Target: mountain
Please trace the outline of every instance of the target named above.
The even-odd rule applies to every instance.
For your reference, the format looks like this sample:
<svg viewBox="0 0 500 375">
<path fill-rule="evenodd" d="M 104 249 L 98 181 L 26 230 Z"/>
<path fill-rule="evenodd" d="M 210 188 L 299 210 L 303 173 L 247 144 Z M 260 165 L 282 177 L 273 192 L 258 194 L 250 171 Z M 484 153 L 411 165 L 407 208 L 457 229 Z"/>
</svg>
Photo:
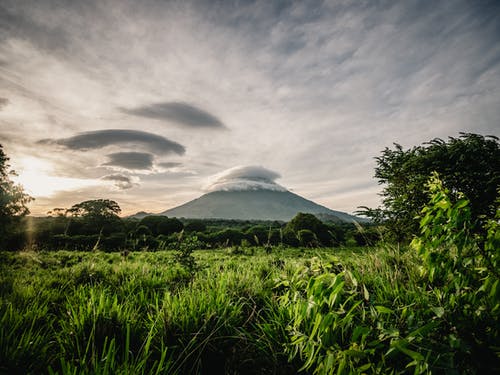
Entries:
<svg viewBox="0 0 500 375">
<path fill-rule="evenodd" d="M 341 212 L 329 209 L 304 198 L 287 190 L 282 191 L 266 189 L 250 189 L 252 190 L 215 191 L 205 194 L 198 198 L 177 207 L 165 211 L 158 214 L 170 217 L 206 219 L 210 218 L 252 220 L 273 220 L 288 221 L 300 212 L 316 214 L 320 214 L 332 221 L 365 221 L 367 220 Z"/>
</svg>

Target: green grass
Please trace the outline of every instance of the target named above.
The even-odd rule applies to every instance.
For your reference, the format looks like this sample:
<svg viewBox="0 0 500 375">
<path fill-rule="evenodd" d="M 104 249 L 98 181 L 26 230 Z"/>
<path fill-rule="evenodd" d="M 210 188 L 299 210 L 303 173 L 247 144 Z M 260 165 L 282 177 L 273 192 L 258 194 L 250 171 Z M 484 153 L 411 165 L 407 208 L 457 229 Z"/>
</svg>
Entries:
<svg viewBox="0 0 500 375">
<path fill-rule="evenodd" d="M 298 249 L 276 248 L 268 255 L 263 248 L 246 249 L 242 254 L 234 249 L 193 251 L 198 269 L 194 273 L 175 262 L 173 251 L 131 253 L 126 256 L 117 253 L 56 251 L 38 252 L 0 253 L 0 374 L 163 374 L 167 373 L 292 374 L 302 369 L 307 373 L 372 373 L 479 372 L 483 364 L 460 361 L 460 356 L 468 356 L 472 351 L 443 316 L 443 308 L 438 295 L 427 287 L 421 271 L 421 263 L 414 252 L 407 249 L 380 248 Z"/>
</svg>

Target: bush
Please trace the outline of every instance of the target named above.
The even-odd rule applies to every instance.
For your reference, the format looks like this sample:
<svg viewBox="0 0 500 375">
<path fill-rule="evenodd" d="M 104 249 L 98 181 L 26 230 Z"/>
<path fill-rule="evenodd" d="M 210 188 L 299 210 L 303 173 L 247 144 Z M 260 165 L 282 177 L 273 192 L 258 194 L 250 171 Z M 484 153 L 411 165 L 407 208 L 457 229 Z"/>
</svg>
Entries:
<svg viewBox="0 0 500 375">
<path fill-rule="evenodd" d="M 306 229 L 303 229 L 298 231 L 297 236 L 299 240 L 301 246 L 308 247 L 315 247 L 317 246 L 319 241 L 318 240 L 315 233 L 310 230 Z"/>
<path fill-rule="evenodd" d="M 483 371 L 493 370 L 487 363 L 498 363 L 497 351 L 500 338 L 500 279 L 498 268 L 500 261 L 500 202 L 497 198 L 496 216 L 487 220 L 485 230 L 487 234 L 485 241 L 480 241 L 472 234 L 473 227 L 470 203 L 461 193 L 457 193 L 459 199 L 454 202 L 450 199 L 449 191 L 444 187 L 436 172 L 429 181 L 428 186 L 431 197 L 429 203 L 422 211 L 422 218 L 420 222 L 421 234 L 412 241 L 412 245 L 424 262 L 426 283 L 440 296 L 442 307 L 441 315 L 450 325 L 450 330 L 447 334 L 457 356 L 456 360 L 466 368 L 472 359 L 485 367 Z M 473 328 L 481 327 L 480 331 Z"/>
<path fill-rule="evenodd" d="M 186 223 L 184 226 L 185 233 L 186 232 L 204 232 L 207 230 L 207 226 L 206 225 L 203 221 L 199 220 L 194 220 L 196 221 L 191 221 Z"/>
<path fill-rule="evenodd" d="M 497 137 L 466 133 L 461 133 L 459 138 L 450 137 L 447 141 L 437 138 L 420 146 L 405 150 L 396 143 L 394 151 L 386 147 L 381 156 L 376 158 L 377 164 L 375 175 L 380 184 L 386 184 L 381 194 L 383 199 L 381 208 L 375 209 L 364 208 L 360 213 L 384 224 L 388 230 L 388 234 L 396 241 L 401 242 L 409 241 L 419 231 L 418 215 L 427 202 L 427 198 L 425 186 L 431 173 L 435 171 L 440 174 L 443 186 L 448 189 L 451 203 L 461 199 L 455 192 L 462 192 L 469 201 L 469 210 L 472 218 L 470 231 L 484 234 L 483 217 L 492 217 L 494 213 L 494 204 L 500 182 L 500 143 Z"/>
<path fill-rule="evenodd" d="M 299 231 L 304 230 L 310 231 L 315 234 L 316 238 L 316 245 L 330 245 L 332 241 L 332 237 L 329 231 L 328 226 L 312 214 L 306 213 L 299 213 L 286 225 L 285 229 L 288 231 L 291 231 L 298 235 Z"/>
</svg>

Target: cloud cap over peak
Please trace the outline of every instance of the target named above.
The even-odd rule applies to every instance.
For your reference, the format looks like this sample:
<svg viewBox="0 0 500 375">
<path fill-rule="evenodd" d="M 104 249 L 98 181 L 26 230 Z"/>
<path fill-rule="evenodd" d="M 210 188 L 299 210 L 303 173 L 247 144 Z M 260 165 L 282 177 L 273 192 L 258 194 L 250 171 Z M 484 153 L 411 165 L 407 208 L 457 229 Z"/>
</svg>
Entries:
<svg viewBox="0 0 500 375">
<path fill-rule="evenodd" d="M 138 144 L 144 147 L 150 151 L 159 154 L 168 154 L 173 153 L 181 155 L 185 153 L 185 148 L 180 144 L 158 135 L 147 132 L 134 130 L 114 129 L 83 132 L 71 137 L 58 139 L 43 139 L 38 143 L 47 144 L 57 144 L 73 150 L 83 150 L 98 149 L 114 145 L 134 145 Z"/>
<path fill-rule="evenodd" d="M 152 104 L 130 109 L 120 109 L 125 113 L 137 116 L 155 119 L 158 120 L 175 122 L 193 128 L 225 128 L 225 126 L 219 118 L 204 110 L 193 105 L 183 102 L 164 102 Z"/>
<path fill-rule="evenodd" d="M 209 192 L 218 191 L 234 191 L 257 190 L 287 191 L 288 190 L 274 181 L 280 177 L 280 174 L 260 166 L 236 166 L 213 176 L 209 184 L 204 189 Z"/>
</svg>

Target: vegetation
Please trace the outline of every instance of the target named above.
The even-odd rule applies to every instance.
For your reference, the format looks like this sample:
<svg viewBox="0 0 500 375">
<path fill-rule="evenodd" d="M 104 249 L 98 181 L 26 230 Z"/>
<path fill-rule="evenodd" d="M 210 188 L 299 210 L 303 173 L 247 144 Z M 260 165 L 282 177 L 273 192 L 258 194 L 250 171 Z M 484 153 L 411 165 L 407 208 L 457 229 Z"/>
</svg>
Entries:
<svg viewBox="0 0 500 375">
<path fill-rule="evenodd" d="M 261 247 L 239 254 L 231 250 L 193 251 L 198 245 L 195 238 L 179 239 L 177 251 L 114 253 L 68 251 L 0 253 L 0 373 L 96 374 L 221 373 L 249 373 L 292 374 L 301 371 L 318 374 L 377 373 L 491 373 L 500 370 L 498 350 L 500 311 L 498 266 L 500 234 L 497 218 L 488 222 L 484 248 L 473 236 L 468 235 L 470 215 L 467 199 L 452 203 L 441 183 L 436 178 L 430 182 L 431 200 L 423 213 L 420 236 L 407 248 L 384 247 L 372 248 L 305 249 L 276 248 L 270 255 Z"/>
<path fill-rule="evenodd" d="M 54 209 L 48 218 L 24 218 L 31 221 L 24 251 L 0 251 L 0 374 L 182 374 L 186 373 L 283 374 L 404 374 L 451 373 L 479 374 L 500 372 L 500 196 L 484 206 L 469 185 L 469 196 L 459 191 L 452 177 L 471 170 L 460 168 L 440 174 L 431 171 L 421 187 L 422 176 L 406 177 L 407 186 L 426 197 L 424 203 L 410 202 L 410 193 L 392 179 L 386 192 L 383 210 L 396 209 L 383 223 L 398 242 L 416 232 L 408 246 L 381 240 L 379 225 L 326 223 L 309 214 L 299 214 L 288 223 L 211 220 L 184 221 L 151 215 L 142 219 L 120 219 L 118 203 L 108 200 L 85 201 L 66 209 Z M 435 140 L 426 148 L 405 152 L 399 147 L 389 162 L 395 170 L 418 171 L 425 156 L 438 159 L 433 165 L 439 168 L 441 157 L 456 147 L 489 144 L 493 155 L 499 142 L 468 134 L 447 143 Z M 489 200 L 491 184 L 498 180 L 498 171 L 480 163 L 490 180 L 481 182 Z M 418 229 L 413 228 L 404 207 L 417 211 Z M 23 210 L 8 214 L 9 221 Z"/>
<path fill-rule="evenodd" d="M 119 206 L 114 201 L 99 200 L 77 203 L 69 209 L 59 208 L 52 210 L 49 217 L 27 218 L 22 222 L 20 234 L 17 244 L 4 248 L 10 250 L 17 250 L 27 247 L 40 249 L 91 250 L 100 249 L 104 251 L 129 251 L 144 250 L 153 251 L 177 248 L 179 235 L 183 233 L 196 237 L 200 248 L 213 248 L 233 246 L 247 247 L 254 246 L 279 246 L 304 247 L 357 245 L 361 246 L 372 245 L 380 240 L 380 235 L 375 226 L 371 224 L 337 223 L 324 224 L 312 215 L 299 213 L 290 223 L 253 221 L 221 220 L 182 220 L 160 216 L 147 216 L 139 220 L 132 218 L 120 218 L 115 214 L 99 214 L 108 202 L 119 211 Z M 96 208 L 89 214 L 81 209 L 82 206 Z"/>
<path fill-rule="evenodd" d="M 475 231 L 482 231 L 484 227 L 483 217 L 492 217 L 494 213 L 494 204 L 500 184 L 500 143 L 497 137 L 466 133 L 457 138 L 451 137 L 447 141 L 437 138 L 423 145 L 406 150 L 396 143 L 394 150 L 386 148 L 376 160 L 375 177 L 385 186 L 382 192 L 382 207 L 375 209 L 362 208 L 360 212 L 383 224 L 388 230 L 386 236 L 391 236 L 393 240 L 409 242 L 414 234 L 418 234 L 418 222 L 416 218 L 427 202 L 427 196 L 425 186 L 432 172 L 438 172 L 444 186 L 450 193 L 450 198 L 453 202 L 459 199 L 458 192 L 462 193 L 469 199 L 472 222 Z"/>
<path fill-rule="evenodd" d="M 10 170 L 9 159 L 4 152 L 0 143 L 0 246 L 11 246 L 19 235 L 18 231 L 15 229 L 15 225 L 18 224 L 20 218 L 30 213 L 27 205 L 32 199 L 29 195 L 24 192 L 22 186 L 16 184 L 12 181 L 11 176 L 15 175 L 15 171 Z"/>
</svg>

